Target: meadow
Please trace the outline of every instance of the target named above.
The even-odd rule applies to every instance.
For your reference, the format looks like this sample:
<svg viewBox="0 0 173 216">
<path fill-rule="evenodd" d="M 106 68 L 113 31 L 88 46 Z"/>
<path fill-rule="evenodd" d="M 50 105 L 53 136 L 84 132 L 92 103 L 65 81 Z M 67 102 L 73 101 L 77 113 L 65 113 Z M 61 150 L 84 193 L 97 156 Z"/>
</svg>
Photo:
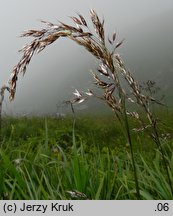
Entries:
<svg viewBox="0 0 173 216">
<path fill-rule="evenodd" d="M 4 117 L 2 124 L 1 144 L 0 151 L 0 199 L 94 199 L 110 200 L 113 199 L 137 199 L 136 195 L 132 161 L 129 145 L 117 120 L 110 115 L 101 115 L 99 116 L 77 116 L 74 123 L 74 119 L 69 116 L 61 118 L 53 117 Z M 165 169 L 162 163 L 162 157 L 159 151 L 155 147 L 155 143 L 143 132 L 137 133 L 132 131 L 134 150 L 134 154 L 139 183 L 140 195 L 140 199 L 172 199 L 171 192 Z M 163 127 L 161 142 L 165 152 L 167 161 L 170 168 L 169 172 L 173 184 L 173 128 L 170 121 L 171 113 L 170 116 L 165 115 L 164 120 L 167 124 L 167 128 Z"/>
</svg>

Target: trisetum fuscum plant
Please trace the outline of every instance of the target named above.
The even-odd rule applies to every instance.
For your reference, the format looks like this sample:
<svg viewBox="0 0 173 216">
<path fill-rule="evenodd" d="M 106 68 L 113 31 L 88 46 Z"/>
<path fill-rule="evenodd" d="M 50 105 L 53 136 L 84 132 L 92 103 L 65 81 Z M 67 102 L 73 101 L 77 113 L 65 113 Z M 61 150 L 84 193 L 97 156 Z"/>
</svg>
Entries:
<svg viewBox="0 0 173 216">
<path fill-rule="evenodd" d="M 17 80 L 20 73 L 25 74 L 27 67 L 35 53 L 38 53 L 61 37 L 67 38 L 82 46 L 98 60 L 98 67 L 96 71 L 92 73 L 96 86 L 102 89 L 103 93 L 101 96 L 96 95 L 91 89 L 84 93 L 77 90 L 74 93 L 75 97 L 70 102 L 72 106 L 75 103 L 80 103 L 84 101 L 89 97 L 93 96 L 102 100 L 111 108 L 125 131 L 127 140 L 130 146 L 136 189 L 137 198 L 140 199 L 140 192 L 136 167 L 134 157 L 133 145 L 129 123 L 129 117 L 136 119 L 140 126 L 140 127 L 134 130 L 139 131 L 144 130 L 149 133 L 156 144 L 159 151 L 161 152 L 169 183 L 172 195 L 173 197 L 173 190 L 169 173 L 169 169 L 162 146 L 160 142 L 158 127 L 158 122 L 151 111 L 150 106 L 153 103 L 161 104 L 151 96 L 153 95 L 147 95 L 143 90 L 139 84 L 134 78 L 130 71 L 126 69 L 123 61 L 119 54 L 117 54 L 117 49 L 124 41 L 117 42 L 115 31 L 111 37 L 106 38 L 105 35 L 104 24 L 104 20 L 101 21 L 94 10 L 90 10 L 90 15 L 92 24 L 94 27 L 94 32 L 91 31 L 86 20 L 79 12 L 76 17 L 71 17 L 75 25 L 70 25 L 60 22 L 56 24 L 44 21 L 41 22 L 46 26 L 39 30 L 29 30 L 20 35 L 23 37 L 31 37 L 34 39 L 20 50 L 23 54 L 22 57 L 18 63 L 13 69 L 9 82 L 10 100 L 14 99 L 16 91 Z M 133 109 L 136 106 L 140 107 L 146 115 L 141 115 L 137 110 L 133 111 L 129 111 L 129 102 L 133 104 Z"/>
</svg>

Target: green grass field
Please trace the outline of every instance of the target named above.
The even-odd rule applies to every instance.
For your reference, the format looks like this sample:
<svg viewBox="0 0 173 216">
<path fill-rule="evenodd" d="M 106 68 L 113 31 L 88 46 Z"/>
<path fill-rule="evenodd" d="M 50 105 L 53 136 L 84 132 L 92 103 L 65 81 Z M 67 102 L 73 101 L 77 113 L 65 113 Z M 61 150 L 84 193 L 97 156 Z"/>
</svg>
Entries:
<svg viewBox="0 0 173 216">
<path fill-rule="evenodd" d="M 73 127 L 73 119 L 69 117 L 61 119 L 50 117 L 15 118 L 9 117 L 3 118 L 1 135 L 0 158 L 0 198 L 4 199 L 100 199 L 110 200 L 111 199 L 136 199 L 135 183 L 133 173 L 133 169 L 129 146 L 120 126 L 112 116 L 97 117 L 85 116 L 77 117 L 75 127 Z M 170 186 L 165 172 L 165 168 L 162 163 L 162 158 L 160 153 L 155 147 L 155 143 L 143 132 L 137 133 L 132 131 L 135 159 L 140 191 L 141 199 L 172 199 Z M 173 185 L 173 129 L 170 116 L 163 118 L 167 125 L 163 129 L 163 133 L 160 139 L 165 152 L 166 157 L 169 167 L 169 172 Z"/>
</svg>

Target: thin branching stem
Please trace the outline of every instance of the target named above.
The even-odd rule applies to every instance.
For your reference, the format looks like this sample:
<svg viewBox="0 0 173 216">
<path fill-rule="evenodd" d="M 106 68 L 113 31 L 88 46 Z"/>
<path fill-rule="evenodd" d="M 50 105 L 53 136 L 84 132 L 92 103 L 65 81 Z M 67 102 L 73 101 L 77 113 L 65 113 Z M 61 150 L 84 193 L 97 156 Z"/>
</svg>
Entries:
<svg viewBox="0 0 173 216">
<path fill-rule="evenodd" d="M 2 140 L 2 109 L 4 98 L 5 93 L 6 89 L 8 91 L 10 91 L 8 86 L 4 85 L 3 85 L 0 90 L 0 143 Z"/>
</svg>

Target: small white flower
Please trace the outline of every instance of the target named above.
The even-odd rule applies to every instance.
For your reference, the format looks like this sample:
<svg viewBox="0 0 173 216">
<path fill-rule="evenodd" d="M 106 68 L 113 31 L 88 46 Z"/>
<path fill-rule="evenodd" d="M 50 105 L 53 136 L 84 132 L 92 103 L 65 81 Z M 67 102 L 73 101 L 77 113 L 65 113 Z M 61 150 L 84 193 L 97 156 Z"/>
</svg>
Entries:
<svg viewBox="0 0 173 216">
<path fill-rule="evenodd" d="M 92 91 L 88 89 L 88 90 L 89 91 L 84 93 L 89 96 L 93 96 L 93 92 Z"/>
<path fill-rule="evenodd" d="M 14 162 L 16 165 L 20 165 L 22 159 L 18 158 L 19 159 L 15 159 Z"/>
<path fill-rule="evenodd" d="M 73 94 L 78 97 L 82 97 L 81 93 L 76 89 L 75 88 L 75 92 Z"/>
<path fill-rule="evenodd" d="M 83 102 L 85 99 L 86 98 L 82 98 L 78 100 L 77 103 L 79 103 L 79 104 Z"/>
</svg>

